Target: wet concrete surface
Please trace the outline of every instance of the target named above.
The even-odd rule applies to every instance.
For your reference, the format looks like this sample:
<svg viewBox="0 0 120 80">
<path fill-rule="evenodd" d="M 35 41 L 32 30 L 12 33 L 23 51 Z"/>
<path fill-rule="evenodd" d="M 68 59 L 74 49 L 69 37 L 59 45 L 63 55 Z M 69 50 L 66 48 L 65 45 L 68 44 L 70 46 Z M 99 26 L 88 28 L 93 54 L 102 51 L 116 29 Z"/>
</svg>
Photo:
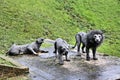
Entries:
<svg viewBox="0 0 120 80">
<path fill-rule="evenodd" d="M 29 79 L 32 80 L 113 80 L 120 79 L 120 59 L 115 57 L 107 56 L 97 55 L 98 59 L 99 60 L 93 61 L 95 60 L 87 61 L 85 59 L 85 54 L 82 55 L 82 58 L 81 58 L 78 56 L 76 56 L 76 51 L 75 49 L 70 52 L 69 53 L 69 59 L 72 61 L 68 62 L 64 61 L 64 65 L 60 65 L 59 66 L 58 61 L 54 61 L 55 57 L 54 53 L 53 55 L 53 50 L 54 50 L 53 46 L 52 46 L 48 48 L 44 48 L 44 50 L 48 50 L 50 52 L 48 53 L 42 53 L 38 56 L 28 55 L 24 55 L 12 57 L 14 60 L 22 64 L 23 65 L 28 66 L 30 70 L 29 69 L 30 73 L 28 75 Z"/>
</svg>

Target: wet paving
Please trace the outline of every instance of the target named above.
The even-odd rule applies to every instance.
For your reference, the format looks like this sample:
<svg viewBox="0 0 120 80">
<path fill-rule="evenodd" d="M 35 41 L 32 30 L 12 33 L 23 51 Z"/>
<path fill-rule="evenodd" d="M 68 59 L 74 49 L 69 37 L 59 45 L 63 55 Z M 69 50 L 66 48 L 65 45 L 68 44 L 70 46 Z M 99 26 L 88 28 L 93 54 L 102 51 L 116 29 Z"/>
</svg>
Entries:
<svg viewBox="0 0 120 80">
<path fill-rule="evenodd" d="M 12 58 L 23 65 L 28 66 L 29 68 L 30 73 L 28 75 L 29 79 L 32 80 L 115 80 L 119 79 L 120 80 L 120 59 L 115 57 L 107 56 L 97 55 L 98 59 L 99 60 L 93 61 L 95 60 L 87 61 L 85 59 L 85 54 L 82 55 L 82 58 L 78 56 L 76 56 L 76 50 L 71 50 L 69 53 L 69 59 L 72 61 L 68 62 L 64 61 L 64 65 L 60 65 L 58 64 L 58 60 L 54 61 L 55 57 L 54 53 L 53 55 L 53 50 L 54 50 L 53 46 L 52 46 L 48 48 L 44 48 L 44 50 L 48 50 L 50 52 L 48 53 L 40 53 L 40 55 L 38 56 L 28 55 L 24 55 L 13 57 Z"/>
</svg>

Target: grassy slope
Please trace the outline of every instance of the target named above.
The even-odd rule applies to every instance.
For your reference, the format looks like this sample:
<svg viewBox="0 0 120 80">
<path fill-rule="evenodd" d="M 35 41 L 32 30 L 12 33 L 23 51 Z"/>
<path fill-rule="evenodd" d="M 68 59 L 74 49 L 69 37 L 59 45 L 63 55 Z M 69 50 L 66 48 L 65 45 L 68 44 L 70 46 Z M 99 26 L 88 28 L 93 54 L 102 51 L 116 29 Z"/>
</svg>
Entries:
<svg viewBox="0 0 120 80">
<path fill-rule="evenodd" d="M 20 44 L 28 43 L 35 40 L 36 38 L 41 37 L 55 39 L 59 37 L 60 37 L 68 41 L 69 43 L 74 44 L 75 41 L 74 36 L 77 32 L 82 31 L 87 31 L 91 29 L 100 29 L 104 31 L 106 36 L 105 42 L 104 43 L 99 49 L 99 51 L 113 55 L 120 56 L 119 52 L 120 50 L 120 41 L 119 43 L 120 37 L 120 27 L 119 29 L 120 23 L 120 1 L 118 0 L 69 0 L 0 0 L 0 43 L 0 51 L 1 53 L 5 53 L 8 48 L 12 43 L 13 42 Z"/>
</svg>

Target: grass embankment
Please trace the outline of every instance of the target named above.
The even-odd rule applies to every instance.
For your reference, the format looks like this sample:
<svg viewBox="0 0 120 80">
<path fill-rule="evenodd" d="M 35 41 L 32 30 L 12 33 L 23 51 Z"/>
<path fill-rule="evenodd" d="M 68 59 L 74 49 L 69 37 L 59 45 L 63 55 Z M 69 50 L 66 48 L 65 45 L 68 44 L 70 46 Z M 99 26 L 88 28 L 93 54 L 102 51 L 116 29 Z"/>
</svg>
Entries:
<svg viewBox="0 0 120 80">
<path fill-rule="evenodd" d="M 9 61 L 6 61 L 6 60 L 0 57 L 0 64 L 3 65 L 10 66 L 14 66 L 14 67 L 16 66 Z"/>
<path fill-rule="evenodd" d="M 74 44 L 75 41 L 74 36 L 77 32 L 84 31 L 88 31 L 91 29 L 100 29 L 104 32 L 106 37 L 104 42 L 102 46 L 99 48 L 99 52 L 101 52 L 120 57 L 119 50 L 120 52 L 120 5 L 120 1 L 118 0 L 69 0 L 0 0 L 0 43 L 1 41 L 0 48 L 0 53 L 5 53 L 13 42 L 17 43 L 18 44 L 22 44 L 29 43 L 35 40 L 36 38 L 41 37 L 53 39 L 60 37 L 64 39 L 69 43 Z"/>
</svg>

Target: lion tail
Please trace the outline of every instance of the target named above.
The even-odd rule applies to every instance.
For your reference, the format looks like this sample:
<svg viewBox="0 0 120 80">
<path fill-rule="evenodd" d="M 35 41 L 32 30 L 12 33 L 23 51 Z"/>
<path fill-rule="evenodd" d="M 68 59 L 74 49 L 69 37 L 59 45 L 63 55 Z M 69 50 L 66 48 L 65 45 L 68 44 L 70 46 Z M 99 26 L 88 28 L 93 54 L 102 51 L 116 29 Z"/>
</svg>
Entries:
<svg viewBox="0 0 120 80">
<path fill-rule="evenodd" d="M 76 46 L 78 41 L 77 40 L 78 37 L 81 42 L 81 36 L 78 34 L 77 33 L 75 37 L 76 41 L 75 44 L 72 48 L 73 50 Z"/>
</svg>

